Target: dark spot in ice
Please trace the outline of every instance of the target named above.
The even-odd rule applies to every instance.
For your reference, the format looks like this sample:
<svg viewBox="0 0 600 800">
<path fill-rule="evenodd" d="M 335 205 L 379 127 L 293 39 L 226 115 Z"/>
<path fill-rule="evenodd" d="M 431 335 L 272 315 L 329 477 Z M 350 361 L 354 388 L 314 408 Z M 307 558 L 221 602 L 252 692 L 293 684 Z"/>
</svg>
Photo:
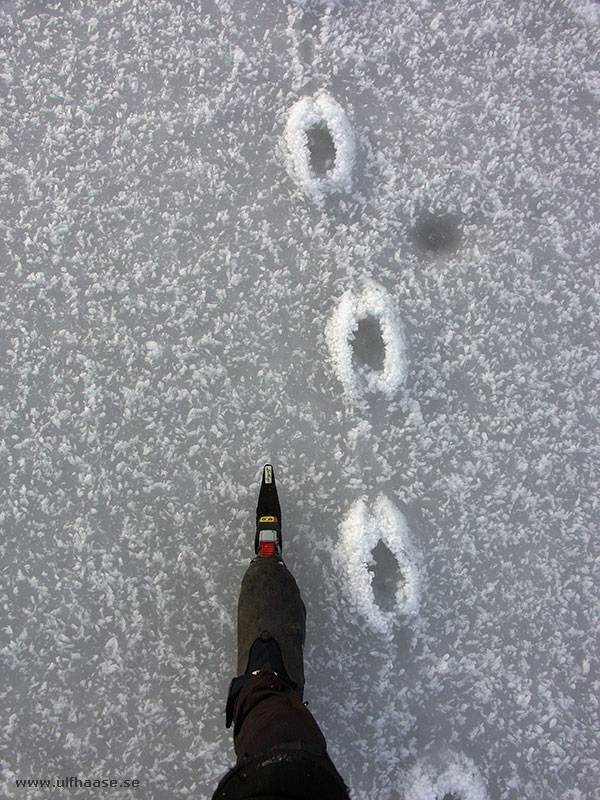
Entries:
<svg viewBox="0 0 600 800">
<path fill-rule="evenodd" d="M 435 253 L 455 250 L 460 241 L 459 218 L 455 215 L 450 214 L 444 215 L 439 215 L 428 213 L 421 217 L 414 230 L 414 236 L 419 245 L 424 249 Z"/>
<path fill-rule="evenodd" d="M 373 574 L 372 585 L 375 601 L 382 611 L 388 612 L 394 609 L 396 592 L 400 578 L 400 570 L 396 558 L 381 539 L 372 551 L 375 563 L 366 567 Z"/>
<path fill-rule="evenodd" d="M 442 800 L 460 800 L 459 796 L 453 793 L 447 793 L 443 796 Z"/>
<path fill-rule="evenodd" d="M 308 145 L 310 156 L 310 164 L 313 171 L 318 175 L 323 175 L 333 167 L 335 161 L 336 153 L 334 142 L 330 132 L 325 124 L 318 124 L 307 130 Z"/>
<path fill-rule="evenodd" d="M 371 370 L 376 371 L 382 371 L 383 369 L 385 354 L 385 349 L 379 321 L 372 317 L 368 317 L 359 321 L 358 328 L 355 333 L 351 345 L 353 352 L 353 360 L 356 367 L 367 367 Z"/>
</svg>

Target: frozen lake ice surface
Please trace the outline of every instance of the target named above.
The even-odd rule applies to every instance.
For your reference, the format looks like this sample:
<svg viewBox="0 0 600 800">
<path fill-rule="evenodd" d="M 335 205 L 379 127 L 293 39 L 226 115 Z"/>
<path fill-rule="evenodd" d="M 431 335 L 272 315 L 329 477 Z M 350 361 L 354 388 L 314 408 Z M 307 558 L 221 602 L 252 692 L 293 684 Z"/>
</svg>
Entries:
<svg viewBox="0 0 600 800">
<path fill-rule="evenodd" d="M 592 1 L 324 0 L 97 0 L 1 0 L 0 5 L 0 710 L 0 795 L 7 798 L 47 798 L 48 789 L 17 788 L 16 779 L 61 777 L 139 779 L 140 789 L 115 789 L 118 798 L 209 798 L 234 756 L 223 703 L 235 665 L 235 614 L 239 584 L 252 552 L 254 507 L 262 463 L 274 462 L 284 511 L 284 554 L 307 604 L 306 696 L 353 798 L 376 800 L 588 800 L 599 797 L 599 303 L 600 13 Z M 98 797 L 97 791 L 56 789 L 52 797 Z"/>
</svg>

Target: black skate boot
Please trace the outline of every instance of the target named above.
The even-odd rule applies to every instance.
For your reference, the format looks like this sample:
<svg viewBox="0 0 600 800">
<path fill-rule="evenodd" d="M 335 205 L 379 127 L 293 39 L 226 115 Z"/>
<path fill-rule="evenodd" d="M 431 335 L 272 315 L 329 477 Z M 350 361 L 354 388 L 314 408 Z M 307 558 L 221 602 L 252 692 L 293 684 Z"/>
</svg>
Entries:
<svg viewBox="0 0 600 800">
<path fill-rule="evenodd" d="M 306 611 L 295 579 L 282 560 L 281 513 L 272 465 L 265 465 L 257 509 L 257 528 L 255 542 L 257 557 L 253 559 L 243 578 L 238 603 L 238 677 L 231 682 L 227 704 L 227 728 L 233 720 L 237 696 L 247 681 L 268 662 L 279 677 L 291 686 L 302 701 L 303 695 L 304 675 L 302 650 L 305 638 Z"/>
</svg>

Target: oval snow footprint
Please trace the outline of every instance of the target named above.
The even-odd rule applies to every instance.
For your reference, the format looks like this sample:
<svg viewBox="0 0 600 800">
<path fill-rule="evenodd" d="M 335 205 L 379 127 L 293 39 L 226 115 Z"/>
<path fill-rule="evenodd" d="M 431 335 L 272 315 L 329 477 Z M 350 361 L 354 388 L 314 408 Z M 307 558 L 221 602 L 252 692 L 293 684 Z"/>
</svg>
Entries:
<svg viewBox="0 0 600 800">
<path fill-rule="evenodd" d="M 412 615 L 418 613 L 420 581 L 417 556 L 412 546 L 405 518 L 386 496 L 379 495 L 371 509 L 362 498 L 355 502 L 340 527 L 340 537 L 338 551 L 340 561 L 348 585 L 351 601 L 375 631 L 384 634 L 391 633 L 395 620 L 401 615 Z M 373 586 L 373 575 L 369 568 L 375 561 L 373 552 L 381 540 L 396 561 L 400 575 L 389 611 L 385 610 L 376 602 Z"/>
<path fill-rule="evenodd" d="M 434 757 L 426 756 L 417 761 L 407 774 L 404 789 L 404 797 L 411 800 L 470 800 L 489 800 L 489 796 L 483 780 L 475 764 L 465 755 L 448 750 L 444 750 Z"/>
<path fill-rule="evenodd" d="M 324 90 L 314 96 L 301 98 L 291 109 L 285 131 L 288 170 L 301 189 L 319 205 L 326 195 L 338 191 L 350 192 L 355 153 L 355 139 L 351 123 L 340 105 Z"/>
<path fill-rule="evenodd" d="M 325 334 L 336 373 L 350 399 L 358 402 L 366 392 L 383 394 L 386 399 L 390 399 L 405 381 L 407 372 L 406 345 L 401 322 L 392 298 L 384 288 L 373 281 L 367 281 L 362 291 L 358 293 L 351 290 L 344 293 L 338 302 L 326 327 Z M 368 355 L 360 354 L 360 350 L 374 352 L 376 357 L 378 348 L 373 332 L 379 326 L 383 355 L 381 369 L 373 368 L 373 361 Z M 361 333 L 360 327 L 363 321 L 368 322 Z M 360 337 L 371 341 L 361 341 Z"/>
</svg>

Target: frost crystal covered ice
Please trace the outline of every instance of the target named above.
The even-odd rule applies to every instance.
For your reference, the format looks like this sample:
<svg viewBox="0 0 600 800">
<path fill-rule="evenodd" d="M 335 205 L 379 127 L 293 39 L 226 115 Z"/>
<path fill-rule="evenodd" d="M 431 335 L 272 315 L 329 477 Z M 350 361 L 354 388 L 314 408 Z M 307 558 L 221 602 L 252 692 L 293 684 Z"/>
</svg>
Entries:
<svg viewBox="0 0 600 800">
<path fill-rule="evenodd" d="M 0 2 L 0 719 L 0 797 L 23 798 L 14 778 L 56 773 L 140 777 L 144 798 L 208 798 L 236 755 L 221 710 L 235 663 L 235 605 L 251 542 L 255 479 L 262 464 L 273 459 L 280 470 L 286 527 L 285 554 L 308 603 L 307 695 L 353 798 L 396 799 L 401 771 L 420 759 L 432 741 L 448 741 L 477 761 L 492 800 L 592 800 L 600 782 L 598 487 L 600 483 L 598 118 L 600 95 L 598 4 L 590 0 L 443 2 L 423 0 L 201 0 Z M 386 618 L 398 584 L 383 543 L 374 547 L 373 605 L 368 584 L 371 506 L 355 509 L 341 542 L 339 527 L 356 497 L 374 499 L 381 492 L 400 507 L 422 561 L 418 616 Z M 406 366 L 398 316 L 410 339 L 410 379 L 401 390 Z M 388 291 L 361 292 L 363 275 L 373 276 Z M 429 791 L 447 768 L 439 763 L 430 773 Z M 48 790 L 30 789 L 26 800 L 46 800 Z M 382 631 L 366 624 L 354 594 Z M 124 788 L 118 800 L 140 800 Z"/>
<path fill-rule="evenodd" d="M 399 315 L 391 295 L 380 284 L 368 279 L 361 290 L 347 290 L 338 301 L 326 326 L 326 337 L 336 373 L 349 399 L 357 401 L 367 392 L 380 393 L 387 399 L 391 399 L 404 382 L 407 374 L 406 344 Z M 378 370 L 354 363 L 352 340 L 361 320 L 372 319 L 379 324 L 384 351 L 383 368 Z"/>
<path fill-rule="evenodd" d="M 335 192 L 350 192 L 355 155 L 355 138 L 351 123 L 343 109 L 335 99 L 324 90 L 311 97 L 304 97 L 295 103 L 289 114 L 285 130 L 285 142 L 287 153 L 287 163 L 290 174 L 304 192 L 316 202 L 321 203 L 325 195 Z M 313 162 L 309 138 L 310 132 L 317 132 L 320 130 L 331 138 L 333 149 L 331 165 L 323 165 L 323 170 L 317 171 Z"/>
<path fill-rule="evenodd" d="M 411 542 L 404 516 L 386 496 L 381 493 L 370 508 L 363 498 L 355 502 L 340 526 L 340 536 L 337 553 L 347 582 L 347 596 L 376 632 L 389 634 L 400 617 L 417 613 L 419 605 L 419 572 L 417 555 Z M 384 611 L 377 605 L 372 584 L 373 576 L 366 567 L 374 562 L 372 551 L 380 540 L 387 546 L 397 562 L 401 573 L 394 599 L 394 608 L 390 611 Z"/>
</svg>

